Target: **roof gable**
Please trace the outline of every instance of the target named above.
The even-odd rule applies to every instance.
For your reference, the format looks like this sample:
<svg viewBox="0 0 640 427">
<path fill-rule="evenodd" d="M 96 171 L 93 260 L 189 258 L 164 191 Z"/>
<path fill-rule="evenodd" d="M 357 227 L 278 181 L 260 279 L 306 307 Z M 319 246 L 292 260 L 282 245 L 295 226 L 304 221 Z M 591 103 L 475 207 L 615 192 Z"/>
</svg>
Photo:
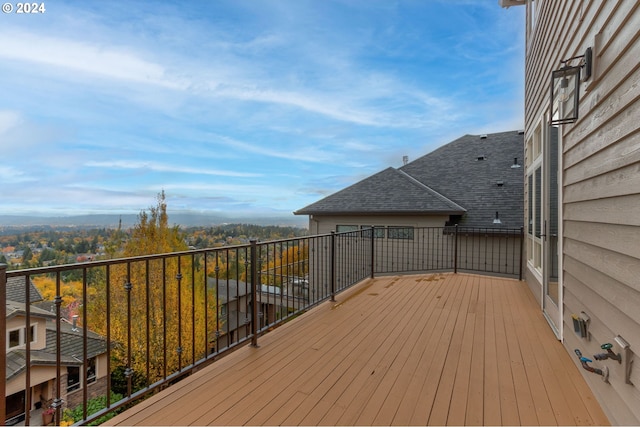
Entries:
<svg viewBox="0 0 640 427">
<path fill-rule="evenodd" d="M 26 288 L 25 284 L 28 279 L 28 276 L 19 276 L 17 277 L 8 277 L 6 283 L 6 299 L 12 301 L 24 303 L 26 299 Z M 38 302 L 43 300 L 42 296 L 32 282 L 33 281 L 29 280 L 29 298 L 31 303 Z"/>
<path fill-rule="evenodd" d="M 306 207 L 295 212 L 298 215 L 321 214 L 409 214 L 413 213 L 450 214 L 462 214 L 465 209 L 402 171 L 390 167 L 382 171 Z"/>
</svg>

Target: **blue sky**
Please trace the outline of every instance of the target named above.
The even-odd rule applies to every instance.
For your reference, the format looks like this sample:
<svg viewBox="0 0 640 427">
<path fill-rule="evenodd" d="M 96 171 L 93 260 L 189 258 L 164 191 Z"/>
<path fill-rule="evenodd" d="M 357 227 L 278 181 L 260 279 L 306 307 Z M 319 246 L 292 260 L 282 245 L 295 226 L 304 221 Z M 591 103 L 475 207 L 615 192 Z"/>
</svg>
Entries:
<svg viewBox="0 0 640 427">
<path fill-rule="evenodd" d="M 497 0 L 324 0 L 66 1 L 45 1 L 46 13 L 37 15 L 0 14 L 0 215 L 59 215 L 93 213 L 137 213 L 155 203 L 155 195 L 164 189 L 170 211 L 192 211 L 231 215 L 286 215 L 385 168 L 401 166 L 404 154 L 412 160 L 465 134 L 490 133 L 523 128 L 524 8 L 500 9 Z"/>
</svg>

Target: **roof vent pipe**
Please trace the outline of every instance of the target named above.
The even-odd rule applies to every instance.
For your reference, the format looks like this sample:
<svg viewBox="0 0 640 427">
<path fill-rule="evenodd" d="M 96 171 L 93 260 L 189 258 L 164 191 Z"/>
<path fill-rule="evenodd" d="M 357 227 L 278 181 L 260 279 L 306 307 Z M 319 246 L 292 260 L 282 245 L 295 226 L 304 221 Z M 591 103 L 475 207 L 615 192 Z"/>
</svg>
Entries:
<svg viewBox="0 0 640 427">
<path fill-rule="evenodd" d="M 407 165 L 409 160 L 408 156 L 406 154 L 405 157 L 404 155 L 402 159 L 403 161 L 403 165 Z"/>
<path fill-rule="evenodd" d="M 518 159 L 516 156 L 514 159 L 514 162 L 511 167 L 513 169 L 520 168 L 521 166 L 522 165 L 518 164 Z"/>
<path fill-rule="evenodd" d="M 78 326 L 77 328 L 78 315 L 73 315 L 72 318 L 72 331 L 77 332 L 79 331 Z"/>
</svg>

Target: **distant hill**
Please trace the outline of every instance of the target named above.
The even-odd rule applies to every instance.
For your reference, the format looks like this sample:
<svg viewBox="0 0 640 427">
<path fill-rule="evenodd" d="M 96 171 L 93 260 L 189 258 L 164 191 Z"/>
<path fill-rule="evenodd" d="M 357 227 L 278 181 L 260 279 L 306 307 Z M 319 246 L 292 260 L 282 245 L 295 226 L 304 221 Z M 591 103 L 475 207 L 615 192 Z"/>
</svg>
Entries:
<svg viewBox="0 0 640 427">
<path fill-rule="evenodd" d="M 121 219 L 123 228 L 130 228 L 138 222 L 138 214 L 91 214 L 83 215 L 49 217 L 31 216 L 0 215 L 0 229 L 7 227 L 60 226 L 90 228 L 116 228 Z M 254 217 L 250 216 L 228 217 L 196 213 L 175 213 L 169 212 L 169 222 L 183 227 L 220 225 L 227 223 L 242 223 L 267 226 L 268 225 L 293 226 L 306 228 L 308 224 L 308 217 L 291 216 L 276 216 Z"/>
</svg>

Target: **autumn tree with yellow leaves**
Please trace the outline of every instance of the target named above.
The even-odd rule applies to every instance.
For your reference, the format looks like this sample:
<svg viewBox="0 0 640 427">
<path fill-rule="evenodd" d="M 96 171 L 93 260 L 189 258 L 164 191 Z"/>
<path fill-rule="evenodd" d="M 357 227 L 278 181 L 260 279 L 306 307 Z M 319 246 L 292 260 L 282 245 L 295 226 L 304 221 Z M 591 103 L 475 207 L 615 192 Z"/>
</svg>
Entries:
<svg viewBox="0 0 640 427">
<path fill-rule="evenodd" d="M 125 366 L 137 375 L 148 379 L 148 385 L 206 356 L 208 352 L 210 337 L 219 328 L 217 324 L 216 299 L 214 292 L 206 287 L 206 273 L 203 268 L 203 254 L 184 254 L 153 256 L 132 262 L 130 260 L 103 268 L 102 278 L 91 285 L 96 289 L 88 296 L 89 328 L 106 337 L 108 327 L 113 345 L 112 359 L 116 366 Z M 187 251 L 187 246 L 178 227 L 169 225 L 165 195 L 162 191 L 158 196 L 156 205 L 140 213 L 138 221 L 121 250 L 113 253 L 119 258 L 139 257 L 145 255 L 167 254 Z M 115 238 L 122 242 L 122 231 L 113 233 Z"/>
</svg>

